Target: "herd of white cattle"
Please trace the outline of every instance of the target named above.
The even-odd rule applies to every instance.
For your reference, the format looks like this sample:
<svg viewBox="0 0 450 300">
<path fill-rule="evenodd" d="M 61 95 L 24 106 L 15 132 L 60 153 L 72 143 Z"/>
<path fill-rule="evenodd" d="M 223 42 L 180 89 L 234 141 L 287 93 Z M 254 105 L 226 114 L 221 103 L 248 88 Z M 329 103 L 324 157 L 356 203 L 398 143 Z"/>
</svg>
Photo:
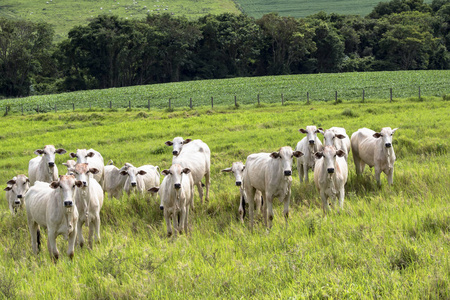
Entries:
<svg viewBox="0 0 450 300">
<path fill-rule="evenodd" d="M 146 165 L 137 168 L 127 162 L 120 170 L 111 163 L 105 165 L 102 155 L 93 149 L 78 149 L 76 153 L 70 153 L 71 158 L 77 158 L 63 163 L 67 168 L 67 174 L 59 176 L 54 154 L 66 154 L 66 149 L 56 149 L 52 144 L 33 152 L 38 155 L 29 161 L 28 176 L 20 174 L 7 182 L 6 195 L 12 215 L 25 205 L 33 252 L 37 254 L 40 249 L 40 226 L 47 227 L 48 243 L 48 250 L 53 259 L 58 259 L 59 254 L 56 244 L 56 236 L 63 235 L 68 241 L 67 255 L 72 259 L 77 242 L 82 248 L 85 242 L 81 231 L 84 223 L 89 229 L 88 245 L 92 249 L 93 239 L 100 241 L 100 212 L 106 192 L 110 198 L 121 198 L 124 192 L 129 196 L 134 192 L 142 196 L 159 194 L 161 202 L 159 209 L 163 210 L 169 237 L 173 233 L 188 231 L 189 208 L 194 208 L 194 186 L 197 186 L 200 201 L 203 205 L 203 187 L 206 187 L 205 201 L 208 201 L 210 185 L 210 148 L 202 141 L 177 137 L 165 144 L 174 148 L 171 168 L 160 172 L 158 166 Z M 277 152 L 249 154 L 245 164 L 241 162 L 233 162 L 231 167 L 221 171 L 234 173 L 235 183 L 240 189 L 239 213 L 242 223 L 245 215 L 245 204 L 248 204 L 251 231 L 253 227 L 255 206 L 257 212 L 261 211 L 266 227 L 271 228 L 274 215 L 273 210 L 273 199 L 277 198 L 285 204 L 283 214 L 288 225 L 289 205 L 291 192 L 293 156 L 297 157 L 297 166 L 300 182 L 308 181 L 308 170 L 312 169 L 314 176 L 314 183 L 321 197 L 324 216 L 330 208 L 330 204 L 342 210 L 344 205 L 345 187 L 348 176 L 347 156 L 352 152 L 357 175 L 361 175 L 366 164 L 374 168 L 377 184 L 381 186 L 380 173 L 385 172 L 389 184 L 393 184 L 394 163 L 396 159 L 392 143 L 392 137 L 397 128 L 393 129 L 386 127 L 379 132 L 364 128 L 358 130 L 349 138 L 344 128 L 334 127 L 324 130 L 315 126 L 309 126 L 298 131 L 307 135 L 297 145 L 294 150 L 288 146 L 281 147 Z M 323 134 L 323 144 L 318 137 L 318 133 Z M 160 184 L 160 174 L 165 176 Z M 205 177 L 205 185 L 201 182 Z"/>
</svg>

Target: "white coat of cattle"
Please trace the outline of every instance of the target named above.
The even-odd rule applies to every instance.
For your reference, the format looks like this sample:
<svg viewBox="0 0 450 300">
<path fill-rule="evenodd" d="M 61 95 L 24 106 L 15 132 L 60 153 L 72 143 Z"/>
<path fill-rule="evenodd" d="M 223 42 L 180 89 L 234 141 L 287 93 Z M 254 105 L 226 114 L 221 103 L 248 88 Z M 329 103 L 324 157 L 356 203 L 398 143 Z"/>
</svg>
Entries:
<svg viewBox="0 0 450 300">
<path fill-rule="evenodd" d="M 348 176 L 348 167 L 344 151 L 340 149 L 336 150 L 334 146 L 324 146 L 323 151 L 317 152 L 315 153 L 316 158 L 314 176 L 314 180 L 316 187 L 319 191 L 322 202 L 322 207 L 325 216 L 329 208 L 328 197 L 334 201 L 333 205 L 337 205 L 335 204 L 337 196 L 339 200 L 339 207 L 343 210 L 345 191 L 345 186 Z"/>
<path fill-rule="evenodd" d="M 124 190 L 128 196 L 133 192 L 143 195 L 148 194 L 147 190 L 153 187 L 159 187 L 160 181 L 160 177 L 159 170 L 158 166 L 148 165 L 144 165 L 140 167 L 136 168 L 131 163 L 126 163 L 127 168 L 121 171 L 120 174 L 126 177 L 124 185 Z"/>
<path fill-rule="evenodd" d="M 240 193 L 240 200 L 239 211 L 240 219 L 242 223 L 244 222 L 245 210 L 245 204 L 249 202 L 246 198 L 245 193 L 243 180 L 243 176 L 245 165 L 241 162 L 233 162 L 231 168 L 227 168 L 222 170 L 222 172 L 230 172 L 234 174 L 235 180 L 235 184 L 239 187 Z M 256 204 L 256 211 L 262 211 L 262 206 L 261 208 L 262 200 L 263 202 L 261 193 L 258 189 L 255 193 L 255 198 L 254 200 Z"/>
<path fill-rule="evenodd" d="M 388 182 L 391 186 L 393 184 L 394 164 L 396 158 L 392 142 L 392 136 L 398 128 L 392 129 L 389 127 L 384 127 L 379 133 L 367 128 L 360 129 L 351 135 L 351 146 L 357 175 L 361 175 L 363 172 L 366 164 L 371 167 L 375 167 L 375 176 L 378 186 L 381 186 L 380 176 L 383 171 L 387 176 Z"/>
<path fill-rule="evenodd" d="M 67 169 L 66 175 L 75 175 L 70 173 L 69 169 L 73 169 L 75 167 L 76 163 L 76 161 L 74 160 L 68 160 L 64 163 L 61 163 L 68 168 Z"/>
<path fill-rule="evenodd" d="M 22 174 L 19 174 L 12 179 L 7 182 L 7 186 L 4 190 L 6 191 L 6 198 L 8 202 L 10 210 L 13 215 L 17 212 L 17 209 L 22 208 L 24 203 L 23 199 L 30 187 L 30 183 L 28 177 Z"/>
<path fill-rule="evenodd" d="M 128 177 L 121 174 L 121 172 L 128 170 L 128 164 L 126 164 L 120 169 L 113 165 L 108 165 L 104 166 L 104 178 L 102 187 L 104 193 L 108 193 L 109 200 L 110 199 L 114 198 L 118 199 L 122 198 L 124 185 Z"/>
<path fill-rule="evenodd" d="M 171 141 L 167 141 L 164 143 L 168 146 L 173 146 L 173 157 L 172 164 L 179 164 L 184 168 L 189 168 L 191 172 L 194 182 L 198 190 L 201 202 L 203 205 L 203 189 L 201 179 L 205 177 L 206 192 L 205 199 L 207 202 L 209 199 L 210 177 L 210 150 L 206 143 L 198 139 L 196 140 L 187 139 L 185 140 L 181 137 L 176 137 Z"/>
<path fill-rule="evenodd" d="M 288 222 L 289 206 L 291 192 L 293 156 L 300 157 L 304 154 L 299 151 L 293 151 L 291 147 L 287 146 L 280 148 L 279 152 L 250 154 L 247 158 L 246 163 L 246 167 L 244 171 L 244 185 L 245 193 L 248 199 L 249 205 L 250 228 L 253 229 L 253 221 L 254 199 L 256 190 L 260 190 L 264 198 L 263 213 L 265 224 L 270 228 L 272 227 L 273 213 L 273 201 L 274 197 L 278 197 L 284 204 L 284 214 L 287 226 Z"/>
<path fill-rule="evenodd" d="M 61 175 L 59 180 L 48 183 L 37 181 L 29 190 L 25 196 L 26 207 L 28 224 L 31 237 L 31 243 L 33 251 L 37 254 L 40 249 L 40 226 L 47 227 L 47 231 L 48 239 L 47 243 L 49 252 L 53 259 L 58 259 L 59 253 L 56 243 L 56 236 L 63 235 L 68 242 L 67 254 L 72 259 L 74 255 L 74 248 L 76 240 L 77 231 L 78 213 L 74 200 L 75 186 L 82 187 L 82 181 L 77 181 L 73 175 Z"/>
<path fill-rule="evenodd" d="M 172 217 L 173 229 L 177 232 L 182 233 L 183 231 L 188 232 L 188 226 L 189 208 L 193 200 L 194 186 L 194 182 L 191 171 L 187 168 L 183 168 L 180 164 L 174 164 L 167 170 L 163 170 L 162 173 L 165 176 L 159 188 L 157 187 L 153 187 L 147 191 L 154 193 L 158 192 L 161 199 L 160 209 L 164 211 L 164 216 L 167 228 L 168 237 L 172 235 L 172 229 L 170 217 Z"/>
<path fill-rule="evenodd" d="M 316 126 L 307 126 L 306 129 L 299 129 L 299 133 L 300 132 L 308 135 L 297 143 L 295 150 L 300 152 L 304 154 L 297 160 L 297 167 L 299 175 L 300 182 L 303 182 L 303 178 L 307 182 L 309 181 L 308 172 L 309 168 L 310 169 L 314 170 L 315 159 L 314 152 L 321 151 L 323 147 L 321 142 L 317 136 L 317 134 L 319 131 Z"/>
<path fill-rule="evenodd" d="M 89 235 L 88 239 L 89 247 L 92 248 L 94 233 L 95 233 L 95 242 L 100 242 L 100 211 L 103 204 L 104 196 L 103 191 L 100 185 L 93 177 L 99 171 L 95 168 L 90 168 L 86 162 L 81 164 L 76 164 L 74 168 L 70 168 L 69 171 L 74 174 L 74 175 L 77 180 L 82 182 L 82 187 L 76 187 L 74 199 L 79 215 L 77 226 L 78 240 L 81 248 L 84 244 L 84 240 L 82 232 L 82 227 L 84 223 L 89 229 Z"/>
<path fill-rule="evenodd" d="M 65 154 L 66 150 L 61 148 L 57 149 L 52 145 L 47 145 L 42 149 L 38 149 L 33 152 L 38 155 L 39 155 L 29 161 L 28 176 L 30 181 L 30 185 L 34 185 L 35 181 L 41 181 L 50 183 L 50 182 L 58 180 L 58 169 L 55 163 L 55 154 Z"/>
<path fill-rule="evenodd" d="M 321 128 L 319 128 L 320 133 L 322 133 L 324 137 L 324 138 L 323 146 L 334 146 L 336 150 L 340 150 L 344 151 L 345 155 L 345 159 L 348 160 L 348 155 L 351 149 L 350 140 L 349 136 L 346 134 L 346 130 L 344 128 L 338 127 L 332 127 L 330 128 L 325 130 Z"/>
<path fill-rule="evenodd" d="M 94 179 L 102 185 L 103 184 L 104 176 L 104 160 L 101 154 L 97 151 L 93 149 L 85 150 L 87 149 L 77 149 L 77 153 L 70 153 L 70 157 L 78 159 L 75 161 L 78 163 L 88 163 L 90 168 L 96 168 L 99 172 L 94 175 Z"/>
</svg>

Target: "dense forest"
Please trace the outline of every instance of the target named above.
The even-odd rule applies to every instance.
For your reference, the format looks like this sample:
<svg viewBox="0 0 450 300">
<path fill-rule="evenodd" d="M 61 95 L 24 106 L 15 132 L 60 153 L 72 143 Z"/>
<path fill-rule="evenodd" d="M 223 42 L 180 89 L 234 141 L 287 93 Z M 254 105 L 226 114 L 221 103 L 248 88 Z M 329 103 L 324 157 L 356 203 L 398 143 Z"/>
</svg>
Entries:
<svg viewBox="0 0 450 300">
<path fill-rule="evenodd" d="M 113 16 L 100 15 L 85 26 L 78 26 L 69 31 L 67 39 L 58 44 L 53 43 L 53 30 L 50 24 L 0 18 L 0 97 L 17 97 L 80 90 L 129 86 L 177 81 L 254 76 L 334 72 L 398 70 L 450 69 L 450 0 L 435 0 L 429 5 L 420 0 L 393 0 L 389 2 L 380 2 L 367 17 L 320 13 L 301 19 L 280 16 L 275 13 L 268 14 L 256 19 L 243 15 L 226 14 L 205 16 L 193 21 L 168 14 L 149 15 L 143 20 L 128 20 Z"/>
</svg>

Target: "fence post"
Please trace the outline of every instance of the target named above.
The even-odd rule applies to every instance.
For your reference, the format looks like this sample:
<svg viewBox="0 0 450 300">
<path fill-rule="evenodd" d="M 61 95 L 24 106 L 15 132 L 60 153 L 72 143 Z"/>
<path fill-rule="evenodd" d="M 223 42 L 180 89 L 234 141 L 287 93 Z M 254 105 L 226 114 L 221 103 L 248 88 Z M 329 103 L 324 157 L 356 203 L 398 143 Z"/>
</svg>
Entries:
<svg viewBox="0 0 450 300">
<path fill-rule="evenodd" d="M 169 110 L 171 110 L 171 99 L 169 97 Z"/>
<path fill-rule="evenodd" d="M 23 103 L 21 106 L 21 111 L 23 116 Z"/>
<path fill-rule="evenodd" d="M 211 97 L 211 106 L 213 109 L 213 97 Z"/>
<path fill-rule="evenodd" d="M 9 114 L 8 113 L 8 106 L 5 106 L 5 115 Z"/>
<path fill-rule="evenodd" d="M 257 97 L 257 101 L 259 107 L 260 104 L 260 95 L 258 92 Z"/>
<path fill-rule="evenodd" d="M 337 105 L 338 101 L 338 94 L 336 90 L 335 92 L 335 102 Z"/>
<path fill-rule="evenodd" d="M 281 100 L 283 106 L 284 104 L 284 96 L 282 92 L 281 96 Z"/>
<path fill-rule="evenodd" d="M 307 92 L 307 104 L 310 104 L 309 96 L 309 92 Z"/>
<path fill-rule="evenodd" d="M 418 92 L 419 96 L 419 101 L 421 98 L 421 89 L 419 85 L 419 94 Z"/>
<path fill-rule="evenodd" d="M 364 104 L 365 98 L 365 89 L 363 89 L 362 94 L 362 101 Z"/>
<path fill-rule="evenodd" d="M 150 112 L 150 98 L 148 101 L 148 109 Z"/>
<path fill-rule="evenodd" d="M 73 112 L 75 110 L 75 106 L 73 102 L 72 104 L 73 108 Z"/>
<path fill-rule="evenodd" d="M 193 108 L 192 97 L 190 97 L 190 109 L 192 109 Z"/>
<path fill-rule="evenodd" d="M 390 88 L 390 102 L 392 102 L 392 97 L 393 93 L 392 92 L 392 88 Z"/>
<path fill-rule="evenodd" d="M 57 104 L 55 104 L 55 113 L 57 113 Z"/>
<path fill-rule="evenodd" d="M 37 113 L 39 113 L 39 105 L 37 105 Z"/>
<path fill-rule="evenodd" d="M 110 101 L 109 106 L 110 109 L 112 109 L 112 101 Z"/>
<path fill-rule="evenodd" d="M 235 95 L 234 97 L 235 107 L 237 107 L 237 96 Z"/>
<path fill-rule="evenodd" d="M 91 103 L 89 103 L 89 110 L 91 110 Z"/>
<path fill-rule="evenodd" d="M 129 100 L 129 108 L 131 111 L 131 100 Z"/>
</svg>

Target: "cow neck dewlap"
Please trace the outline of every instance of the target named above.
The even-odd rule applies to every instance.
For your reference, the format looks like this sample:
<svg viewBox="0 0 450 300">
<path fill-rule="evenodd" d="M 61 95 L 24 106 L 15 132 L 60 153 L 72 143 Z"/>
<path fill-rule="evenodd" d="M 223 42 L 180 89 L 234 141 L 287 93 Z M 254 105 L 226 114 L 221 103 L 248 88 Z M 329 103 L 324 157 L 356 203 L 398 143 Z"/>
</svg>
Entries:
<svg viewBox="0 0 450 300">
<path fill-rule="evenodd" d="M 325 193 L 331 197 L 335 197 L 337 193 L 336 189 L 335 178 L 335 173 L 330 174 L 328 173 L 326 178 L 326 186 Z"/>
<path fill-rule="evenodd" d="M 284 194 L 285 196 L 289 194 L 290 189 L 292 181 L 292 177 L 290 176 L 285 176 L 285 187 Z"/>
<path fill-rule="evenodd" d="M 389 169 L 392 169 L 395 161 L 395 153 L 393 147 L 387 148 L 383 145 L 384 153 L 386 157 L 386 159 L 388 166 Z"/>
</svg>

